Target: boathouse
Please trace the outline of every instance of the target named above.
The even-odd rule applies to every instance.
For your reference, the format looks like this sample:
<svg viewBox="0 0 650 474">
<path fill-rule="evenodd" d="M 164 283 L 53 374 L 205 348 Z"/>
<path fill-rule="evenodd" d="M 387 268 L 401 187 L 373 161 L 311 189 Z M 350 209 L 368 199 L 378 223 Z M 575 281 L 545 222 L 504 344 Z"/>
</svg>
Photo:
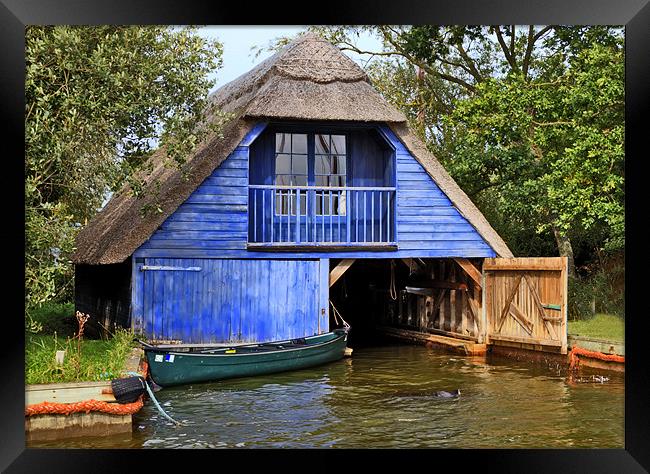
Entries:
<svg viewBox="0 0 650 474">
<path fill-rule="evenodd" d="M 76 265 L 75 306 L 105 327 L 130 326 L 150 340 L 192 343 L 258 342 L 320 334 L 339 324 L 335 309 L 352 325 L 351 337 L 374 330 L 481 351 L 487 343 L 566 352 L 566 263 L 561 259 L 516 259 L 496 231 L 409 127 L 405 116 L 382 97 L 359 66 L 330 43 L 313 34 L 304 34 L 245 74 L 215 91 L 210 98 L 224 111 L 233 114 L 221 133 L 205 141 L 184 166 L 184 173 L 161 164 L 162 149 L 152 155 L 153 171 L 147 176 L 144 196 L 136 199 L 125 185 L 79 234 L 73 260 Z M 147 206 L 158 211 L 142 214 Z"/>
</svg>

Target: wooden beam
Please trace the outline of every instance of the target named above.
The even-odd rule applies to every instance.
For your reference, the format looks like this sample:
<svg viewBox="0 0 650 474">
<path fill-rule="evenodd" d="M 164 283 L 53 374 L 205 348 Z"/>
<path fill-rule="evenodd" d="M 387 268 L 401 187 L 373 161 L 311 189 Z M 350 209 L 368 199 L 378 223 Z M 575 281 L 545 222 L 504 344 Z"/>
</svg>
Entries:
<svg viewBox="0 0 650 474">
<path fill-rule="evenodd" d="M 523 277 L 519 276 L 511 291 L 506 300 L 500 316 L 500 320 L 496 333 L 500 333 L 502 327 L 506 319 L 507 315 L 509 311 L 510 305 L 514 298 L 518 290 Z"/>
<path fill-rule="evenodd" d="M 460 282 L 455 282 L 435 280 L 427 280 L 423 281 L 409 281 L 407 287 L 416 288 L 428 288 L 426 289 L 434 288 L 438 289 L 442 288 L 446 289 L 467 291 L 468 289 L 467 284 Z"/>
<path fill-rule="evenodd" d="M 477 328 L 480 333 L 481 325 L 479 315 L 479 310 L 480 310 L 478 302 L 473 298 L 468 296 L 467 300 L 468 304 L 469 311 L 470 313 L 477 325 Z"/>
<path fill-rule="evenodd" d="M 509 307 L 509 314 L 513 316 L 514 318 L 522 327 L 528 334 L 532 336 L 533 324 L 518 307 L 518 306 L 513 303 L 511 303 Z"/>
<path fill-rule="evenodd" d="M 482 283 L 482 276 L 480 271 L 468 260 L 464 258 L 454 258 L 454 260 L 465 272 L 474 282 L 477 286 L 481 287 Z"/>
<path fill-rule="evenodd" d="M 562 271 L 564 267 L 563 257 L 532 257 L 528 258 L 485 258 L 483 264 L 483 271 L 498 270 L 512 270 L 523 271 L 527 270 L 540 271 Z"/>
<path fill-rule="evenodd" d="M 329 282 L 329 286 L 332 287 L 337 280 L 348 270 L 353 263 L 354 263 L 355 259 L 343 259 L 330 273 Z"/>
<path fill-rule="evenodd" d="M 403 258 L 401 259 L 400 259 L 404 264 L 408 266 L 409 270 L 414 273 L 425 269 L 414 259 L 410 258 Z"/>
<path fill-rule="evenodd" d="M 548 332 L 552 339 L 557 339 L 558 337 L 550 322 L 546 317 L 546 314 L 536 288 L 533 284 L 531 278 L 525 273 L 524 277 L 535 302 L 535 304 L 539 312 L 540 316 L 544 321 L 545 326 Z"/>
<path fill-rule="evenodd" d="M 27 385 L 25 389 L 25 405 L 39 404 L 43 402 L 66 403 L 73 403 L 91 399 L 109 402 L 115 402 L 116 400 L 112 392 L 110 381 L 101 381 L 97 382 L 80 382 L 53 384 L 45 384 Z"/>
</svg>

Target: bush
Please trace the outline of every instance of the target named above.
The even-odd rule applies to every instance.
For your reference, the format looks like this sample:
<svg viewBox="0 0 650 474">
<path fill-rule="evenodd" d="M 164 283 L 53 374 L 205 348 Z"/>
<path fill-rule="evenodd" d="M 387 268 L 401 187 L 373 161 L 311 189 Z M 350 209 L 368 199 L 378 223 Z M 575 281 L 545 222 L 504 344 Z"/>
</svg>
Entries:
<svg viewBox="0 0 650 474">
<path fill-rule="evenodd" d="M 78 328 L 77 321 L 75 317 L 74 303 L 63 303 L 47 302 L 29 311 L 27 315 L 29 319 L 35 323 L 31 332 L 36 332 L 50 335 L 55 333 L 62 337 L 73 337 Z"/>
<path fill-rule="evenodd" d="M 624 292 L 620 287 L 619 283 L 625 267 L 619 267 L 606 270 L 599 270 L 588 277 L 578 277 L 569 279 L 568 298 L 568 316 L 570 320 L 590 319 L 596 313 L 612 314 L 624 317 L 624 307 L 625 301 Z"/>
</svg>

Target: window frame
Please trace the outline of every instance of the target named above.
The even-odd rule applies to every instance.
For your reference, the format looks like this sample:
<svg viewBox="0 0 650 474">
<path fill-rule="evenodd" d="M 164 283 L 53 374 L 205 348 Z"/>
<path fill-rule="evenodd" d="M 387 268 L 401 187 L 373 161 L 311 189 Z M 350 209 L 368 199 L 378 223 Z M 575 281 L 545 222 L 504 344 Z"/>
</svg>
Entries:
<svg viewBox="0 0 650 474">
<path fill-rule="evenodd" d="M 284 127 L 273 130 L 272 151 L 273 173 L 272 177 L 274 185 L 278 187 L 277 176 L 294 176 L 293 169 L 293 148 L 290 148 L 290 173 L 277 174 L 277 159 L 280 154 L 286 155 L 287 153 L 277 153 L 277 138 L 279 134 L 300 135 L 307 135 L 307 187 L 316 187 L 316 176 L 328 176 L 328 186 L 317 186 L 321 188 L 342 187 L 329 185 L 332 176 L 342 177 L 344 181 L 344 188 L 348 187 L 350 171 L 350 135 L 347 131 L 332 129 L 297 129 Z M 325 175 L 321 174 L 316 175 L 316 146 L 315 142 L 317 134 L 332 136 L 343 136 L 345 145 L 345 153 L 332 154 L 330 137 L 330 154 L 319 154 L 317 156 L 344 157 L 345 173 L 329 174 Z M 318 191 L 311 189 L 306 192 L 311 194 L 309 201 L 309 209 L 306 209 L 306 196 L 301 195 L 301 211 L 299 216 L 325 218 L 323 217 L 345 218 L 347 213 L 346 207 L 342 212 L 332 213 L 330 208 L 328 213 L 318 212 L 315 199 Z M 278 217 L 297 216 L 295 206 L 290 206 L 296 199 L 292 196 L 290 200 L 288 191 L 276 190 L 276 201 L 273 207 L 274 215 Z M 345 200 L 345 190 L 338 190 L 338 194 L 334 198 L 340 203 L 335 205 L 333 199 L 332 208 L 341 211 L 340 202 Z M 283 203 L 279 206 L 281 212 L 278 212 L 278 202 Z M 303 186 L 292 184 L 288 186 Z M 304 156 L 304 154 L 297 153 L 297 155 Z M 305 205 L 303 209 L 302 202 Z"/>
</svg>

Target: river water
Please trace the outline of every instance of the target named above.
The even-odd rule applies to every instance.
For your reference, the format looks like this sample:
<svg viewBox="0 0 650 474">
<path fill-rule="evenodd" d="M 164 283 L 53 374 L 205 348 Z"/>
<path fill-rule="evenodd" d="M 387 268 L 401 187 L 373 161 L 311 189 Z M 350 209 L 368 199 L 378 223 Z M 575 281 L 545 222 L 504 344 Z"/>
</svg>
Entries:
<svg viewBox="0 0 650 474">
<path fill-rule="evenodd" d="M 134 417 L 133 434 L 29 443 L 29 447 L 109 448 L 440 448 L 575 448 L 579 447 L 624 448 L 624 378 L 603 372 L 610 379 L 604 382 L 573 383 L 555 367 L 537 366 L 508 359 L 465 357 L 412 345 L 391 344 L 356 348 L 352 357 L 326 365 L 288 373 L 162 389 L 154 394 L 168 415 L 184 424 L 178 428 L 163 418 L 149 399 Z M 461 397 L 450 399 L 431 396 L 432 391 L 461 389 Z"/>
</svg>

